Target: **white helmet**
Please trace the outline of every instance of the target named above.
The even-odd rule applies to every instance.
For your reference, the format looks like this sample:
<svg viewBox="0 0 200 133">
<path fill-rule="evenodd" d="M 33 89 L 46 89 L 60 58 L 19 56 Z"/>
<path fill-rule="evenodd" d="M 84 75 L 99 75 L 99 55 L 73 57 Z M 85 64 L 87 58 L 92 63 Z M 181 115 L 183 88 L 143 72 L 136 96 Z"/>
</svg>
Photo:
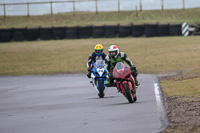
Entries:
<svg viewBox="0 0 200 133">
<path fill-rule="evenodd" d="M 119 53 L 119 48 L 115 45 L 111 45 L 108 50 L 109 54 L 111 57 L 116 59 Z"/>
</svg>

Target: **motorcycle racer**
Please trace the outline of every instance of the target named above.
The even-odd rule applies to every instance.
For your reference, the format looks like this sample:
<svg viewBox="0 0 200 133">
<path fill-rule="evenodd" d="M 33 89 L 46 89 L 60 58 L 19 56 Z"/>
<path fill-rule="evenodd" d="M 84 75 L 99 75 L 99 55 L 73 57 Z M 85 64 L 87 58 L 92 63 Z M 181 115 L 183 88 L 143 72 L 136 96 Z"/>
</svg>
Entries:
<svg viewBox="0 0 200 133">
<path fill-rule="evenodd" d="M 122 52 L 119 52 L 119 48 L 115 45 L 111 45 L 108 50 L 109 54 L 109 55 L 106 56 L 105 63 L 107 71 L 108 76 L 105 82 L 105 85 L 108 87 L 112 86 L 113 82 L 113 77 L 112 72 L 114 68 L 117 63 L 117 62 L 121 62 L 125 61 L 130 67 L 131 71 L 135 81 L 136 86 L 139 86 L 139 81 L 138 83 L 137 77 L 138 73 L 136 67 L 126 54 Z"/>
<path fill-rule="evenodd" d="M 87 63 L 87 67 L 88 73 L 87 74 L 88 78 L 91 78 L 91 74 L 93 66 L 93 62 L 94 63 L 97 61 L 95 60 L 101 59 L 105 60 L 105 58 L 107 55 L 103 52 L 104 48 L 102 44 L 96 44 L 94 48 L 95 51 L 89 55 L 88 62 Z"/>
</svg>

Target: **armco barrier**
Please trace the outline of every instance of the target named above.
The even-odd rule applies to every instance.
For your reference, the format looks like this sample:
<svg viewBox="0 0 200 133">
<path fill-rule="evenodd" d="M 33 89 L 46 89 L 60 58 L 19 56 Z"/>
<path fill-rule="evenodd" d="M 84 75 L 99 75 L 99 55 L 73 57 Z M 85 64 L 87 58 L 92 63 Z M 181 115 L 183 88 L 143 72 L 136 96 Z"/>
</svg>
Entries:
<svg viewBox="0 0 200 133">
<path fill-rule="evenodd" d="M 182 35 L 182 30 L 181 32 L 182 24 L 172 24 L 174 25 L 170 25 L 169 32 L 170 30 L 170 36 L 178 36 Z"/>
<path fill-rule="evenodd" d="M 14 28 L 13 31 L 13 41 L 22 41 L 26 40 L 26 28 Z"/>
<path fill-rule="evenodd" d="M 132 26 L 119 26 L 119 37 L 127 37 L 132 35 Z"/>
<path fill-rule="evenodd" d="M 27 28 L 26 33 L 26 37 L 28 41 L 33 41 L 37 40 L 40 36 L 40 28 Z"/>
<path fill-rule="evenodd" d="M 169 36 L 170 35 L 169 30 L 169 26 L 171 25 L 167 24 L 159 24 L 158 27 L 158 36 Z"/>
<path fill-rule="evenodd" d="M 133 25 L 132 28 L 132 36 L 135 37 L 140 37 L 144 35 L 144 25 Z"/>
<path fill-rule="evenodd" d="M 118 25 L 116 26 L 105 26 L 105 37 L 108 38 L 112 38 L 117 36 L 118 32 Z"/>
<path fill-rule="evenodd" d="M 51 27 L 49 28 L 40 28 L 40 39 L 43 40 L 49 40 L 53 39 L 53 28 Z"/>
<path fill-rule="evenodd" d="M 84 27 L 79 27 L 78 33 L 78 37 L 81 38 L 88 38 L 92 37 L 92 26 L 88 26 Z"/>
<path fill-rule="evenodd" d="M 64 39 L 66 36 L 66 27 L 53 27 L 53 39 L 57 40 L 58 39 Z"/>
<path fill-rule="evenodd" d="M 76 27 L 66 27 L 66 37 L 64 38 L 71 39 L 77 39 L 78 37 L 78 29 L 80 28 Z"/>
<path fill-rule="evenodd" d="M 8 42 L 12 40 L 12 29 L 0 29 L 0 42 Z"/>
<path fill-rule="evenodd" d="M 94 38 L 101 38 L 105 37 L 105 26 L 93 26 L 92 29 L 93 27 L 92 31 L 93 29 L 92 36 Z"/>
<path fill-rule="evenodd" d="M 158 25 L 156 24 L 145 24 L 145 36 L 148 37 L 153 37 L 158 36 Z"/>
</svg>

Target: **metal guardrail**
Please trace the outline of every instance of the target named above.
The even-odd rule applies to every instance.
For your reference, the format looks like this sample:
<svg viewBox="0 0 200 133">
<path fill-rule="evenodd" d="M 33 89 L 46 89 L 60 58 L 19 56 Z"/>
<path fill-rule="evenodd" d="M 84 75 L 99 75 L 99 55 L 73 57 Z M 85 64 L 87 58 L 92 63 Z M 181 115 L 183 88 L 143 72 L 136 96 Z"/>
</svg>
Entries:
<svg viewBox="0 0 200 133">
<path fill-rule="evenodd" d="M 30 5 L 39 4 L 49 4 L 50 6 L 50 14 L 53 15 L 53 4 L 58 3 L 72 3 L 73 5 L 73 11 L 74 15 L 76 13 L 76 9 L 75 4 L 77 2 L 95 2 L 96 14 L 98 14 L 98 1 L 109 1 L 107 0 L 72 0 L 70 1 L 57 1 L 41 2 L 35 2 L 19 3 L 14 3 L 0 4 L 0 6 L 3 6 L 3 11 L 4 11 L 3 15 L 5 19 L 6 17 L 6 6 L 11 5 L 27 5 L 27 14 L 28 18 L 30 16 L 29 7 Z M 139 1 L 140 11 L 144 10 L 142 8 L 142 4 L 143 6 L 142 0 L 137 0 Z M 164 0 L 161 0 L 161 10 L 164 10 Z M 120 0 L 116 0 L 117 3 L 118 1 L 118 12 L 120 12 Z M 184 10 L 185 8 L 185 0 L 182 0 L 183 8 Z M 137 11 L 137 7 L 136 5 L 136 9 Z"/>
<path fill-rule="evenodd" d="M 72 0 L 74 1 L 56 1 L 42 2 L 34 2 L 20 3 L 12 3 L 4 4 L 0 4 L 0 6 L 3 6 L 4 10 L 4 19 L 6 16 L 6 6 L 9 5 L 27 5 L 27 16 L 30 16 L 29 9 L 29 5 L 38 4 L 50 4 L 50 12 L 52 16 L 53 14 L 53 4 L 56 3 L 73 3 L 73 11 L 75 14 L 75 2 L 83 2 L 83 1 L 78 1 Z M 86 1 L 98 1 L 96 0 L 84 0 L 84 2 Z"/>
</svg>

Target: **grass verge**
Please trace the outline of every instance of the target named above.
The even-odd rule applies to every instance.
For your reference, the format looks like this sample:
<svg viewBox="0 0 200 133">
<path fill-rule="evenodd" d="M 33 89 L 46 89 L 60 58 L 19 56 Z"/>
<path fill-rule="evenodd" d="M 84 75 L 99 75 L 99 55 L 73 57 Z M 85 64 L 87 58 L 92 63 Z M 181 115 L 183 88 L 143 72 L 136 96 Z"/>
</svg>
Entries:
<svg viewBox="0 0 200 133">
<path fill-rule="evenodd" d="M 108 47 L 112 44 L 116 44 L 119 46 L 120 50 L 126 52 L 133 61 L 137 67 L 140 73 L 149 73 L 156 74 L 172 72 L 179 71 L 199 71 L 200 61 L 200 52 L 199 37 L 192 36 L 187 38 L 179 37 L 147 38 L 127 38 L 119 39 L 121 38 L 105 39 L 86 39 L 74 40 L 46 41 L 26 42 L 22 42 L 0 43 L 0 75 L 18 75 L 37 74 L 60 73 L 70 73 L 68 72 L 85 73 L 86 71 L 86 65 L 87 59 L 90 53 L 93 52 L 93 49 L 96 43 L 103 43 L 106 54 Z"/>
<path fill-rule="evenodd" d="M 0 28 L 10 28 L 15 27 L 19 28 L 30 27 L 49 27 L 56 26 L 54 27 L 63 26 L 75 26 L 96 25 L 114 25 L 118 24 L 127 25 L 131 23 L 137 24 L 152 23 L 154 24 L 159 22 L 160 23 L 180 23 L 187 22 L 190 24 L 199 24 L 200 22 L 200 8 L 195 8 L 191 9 L 187 9 L 185 10 L 179 9 L 175 9 L 160 11 L 162 10 L 146 10 L 141 12 L 131 11 L 123 11 L 119 13 L 117 12 L 99 12 L 98 14 L 90 12 L 79 12 L 74 15 L 73 13 L 62 13 L 51 16 L 52 15 L 34 16 L 29 16 L 31 17 L 23 16 L 7 16 L 6 19 L 3 19 L 2 15 L 0 18 Z"/>
</svg>

